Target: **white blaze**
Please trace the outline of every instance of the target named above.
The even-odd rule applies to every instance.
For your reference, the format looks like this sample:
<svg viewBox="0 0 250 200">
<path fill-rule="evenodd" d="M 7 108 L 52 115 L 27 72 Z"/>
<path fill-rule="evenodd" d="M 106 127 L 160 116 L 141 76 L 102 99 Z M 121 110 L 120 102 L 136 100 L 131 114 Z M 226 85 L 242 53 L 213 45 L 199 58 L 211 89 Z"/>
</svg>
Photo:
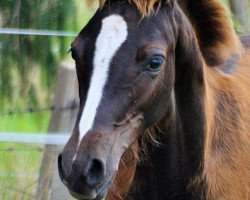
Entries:
<svg viewBox="0 0 250 200">
<path fill-rule="evenodd" d="M 80 136 L 79 140 L 79 144 L 84 136 L 92 127 L 94 122 L 98 107 L 102 101 L 103 91 L 107 81 L 109 72 L 110 64 L 113 58 L 117 51 L 125 41 L 127 37 L 128 33 L 127 29 L 127 25 L 125 21 L 122 16 L 118 15 L 112 15 L 107 17 L 102 20 L 102 26 L 99 34 L 97 38 L 95 46 L 95 50 L 93 64 L 93 71 L 92 75 L 85 105 L 80 121 L 79 128 Z"/>
</svg>

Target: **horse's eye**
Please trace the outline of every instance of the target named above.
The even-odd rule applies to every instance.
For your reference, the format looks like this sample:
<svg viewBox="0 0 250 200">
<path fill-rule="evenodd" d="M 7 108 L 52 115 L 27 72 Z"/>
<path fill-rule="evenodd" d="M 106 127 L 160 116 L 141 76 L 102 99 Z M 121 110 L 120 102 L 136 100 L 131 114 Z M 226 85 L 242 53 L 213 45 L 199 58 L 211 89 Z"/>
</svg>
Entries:
<svg viewBox="0 0 250 200">
<path fill-rule="evenodd" d="M 152 72 L 152 73 L 156 73 L 159 72 L 162 67 L 164 63 L 165 59 L 163 56 L 159 55 L 154 55 L 151 59 L 146 70 Z"/>
</svg>

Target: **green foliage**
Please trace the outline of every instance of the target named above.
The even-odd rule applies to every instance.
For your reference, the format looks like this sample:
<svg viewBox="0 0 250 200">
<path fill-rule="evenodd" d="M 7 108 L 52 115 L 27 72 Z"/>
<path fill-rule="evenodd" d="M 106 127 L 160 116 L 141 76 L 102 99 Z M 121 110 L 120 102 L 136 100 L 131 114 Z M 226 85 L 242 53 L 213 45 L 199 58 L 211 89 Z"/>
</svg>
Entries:
<svg viewBox="0 0 250 200">
<path fill-rule="evenodd" d="M 24 107 L 47 106 L 51 104 L 53 96 L 55 78 L 60 61 L 64 60 L 68 57 L 67 52 L 70 47 L 70 43 L 74 40 L 74 37 L 37 36 L 17 35 L 9 35 L 0 35 L 0 111 L 12 109 L 23 109 Z M 1 2 L 0 9 L 0 27 L 6 28 L 46 30 L 53 30 L 75 32 L 79 32 L 91 15 L 92 12 L 86 9 L 86 2 L 81 0 L 36 0 L 32 1 L 28 0 L 16 0 L 14 1 L 6 0 Z"/>
</svg>

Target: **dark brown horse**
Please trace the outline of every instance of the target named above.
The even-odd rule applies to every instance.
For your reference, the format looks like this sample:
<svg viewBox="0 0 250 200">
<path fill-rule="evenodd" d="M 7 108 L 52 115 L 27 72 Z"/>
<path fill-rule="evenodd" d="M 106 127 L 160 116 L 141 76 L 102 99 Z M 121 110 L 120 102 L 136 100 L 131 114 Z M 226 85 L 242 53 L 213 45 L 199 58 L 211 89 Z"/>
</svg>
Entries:
<svg viewBox="0 0 250 200">
<path fill-rule="evenodd" d="M 249 178 L 250 134 L 250 64 L 249 37 L 242 38 L 242 43 L 236 35 L 226 11 L 218 0 L 137 0 L 100 0 L 100 7 L 88 24 L 80 33 L 72 45 L 72 56 L 76 62 L 76 66 L 79 83 L 80 109 L 77 121 L 72 136 L 58 159 L 60 177 L 74 197 L 81 200 L 100 200 L 106 198 L 110 200 L 126 199 L 139 200 L 195 200 L 199 199 L 222 200 L 246 200 L 250 198 Z"/>
</svg>

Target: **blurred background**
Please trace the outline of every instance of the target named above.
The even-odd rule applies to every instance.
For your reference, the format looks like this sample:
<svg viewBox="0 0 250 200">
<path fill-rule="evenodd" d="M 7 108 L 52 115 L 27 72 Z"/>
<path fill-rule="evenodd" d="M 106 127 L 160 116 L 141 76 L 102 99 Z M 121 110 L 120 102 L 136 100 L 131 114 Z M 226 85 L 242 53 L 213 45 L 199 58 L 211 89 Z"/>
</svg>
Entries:
<svg viewBox="0 0 250 200">
<path fill-rule="evenodd" d="M 73 61 L 67 52 L 77 33 L 84 27 L 95 11 L 96 6 L 89 8 L 85 0 L 1 0 L 0 5 L 0 200 L 16 200 L 51 199 L 56 200 L 71 199 L 59 183 L 56 166 L 57 153 L 65 142 L 75 121 L 78 106 L 77 85 Z M 240 35 L 244 35 L 250 32 L 249 4 L 248 0 L 222 0 L 232 13 L 232 17 L 236 31 Z"/>
</svg>

